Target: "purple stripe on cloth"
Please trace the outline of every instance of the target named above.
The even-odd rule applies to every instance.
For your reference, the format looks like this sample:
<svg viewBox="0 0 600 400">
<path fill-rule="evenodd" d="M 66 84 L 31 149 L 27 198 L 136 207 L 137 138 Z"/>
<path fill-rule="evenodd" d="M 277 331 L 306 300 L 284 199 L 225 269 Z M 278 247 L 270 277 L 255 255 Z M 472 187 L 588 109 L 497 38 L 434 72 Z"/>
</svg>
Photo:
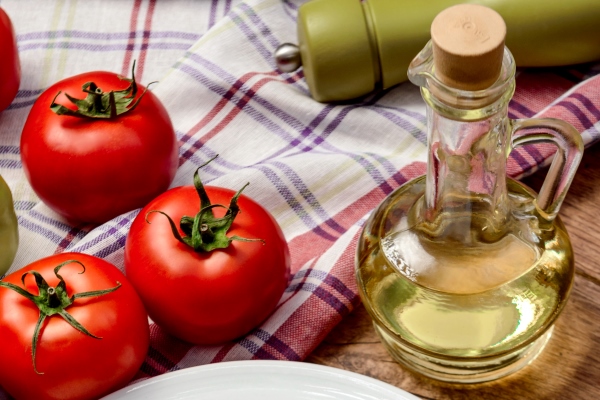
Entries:
<svg viewBox="0 0 600 400">
<path fill-rule="evenodd" d="M 245 82 L 241 82 L 237 77 L 231 74 L 218 65 L 206 59 L 195 53 L 192 54 L 188 53 L 188 59 L 201 67 L 212 73 L 226 83 L 231 87 L 239 87 L 240 91 L 245 88 Z M 252 99 L 296 130 L 301 131 L 305 125 L 292 115 L 280 108 L 269 102 L 257 93 L 253 93 L 255 97 Z M 203 84 L 214 92 L 224 97 L 229 92 L 224 88 L 216 84 L 215 82 L 208 78 L 197 69 L 186 64 L 182 64 L 178 67 L 199 82 Z M 297 81 L 295 87 L 301 86 L 308 94 L 308 87 L 304 81 Z M 246 91 L 242 93 L 249 95 Z M 229 94 L 230 98 L 234 93 Z"/>
<path fill-rule="evenodd" d="M 37 96 L 36 98 L 30 100 L 19 102 L 13 102 L 5 109 L 10 110 L 25 108 L 31 107 L 35 102 L 37 100 Z"/>
<path fill-rule="evenodd" d="M 301 291 L 312 293 L 318 286 L 317 284 L 311 283 L 305 281 L 301 281 L 301 282 L 289 284 L 287 288 L 285 290 L 286 293 L 293 293 Z"/>
<path fill-rule="evenodd" d="M 220 0 L 212 0 L 211 3 L 209 17 L 208 25 L 209 29 L 213 26 L 214 26 L 216 19 L 216 12 L 218 7 L 219 1 Z"/>
<path fill-rule="evenodd" d="M 16 155 L 20 154 L 20 150 L 19 146 L 15 146 L 5 145 L 4 146 L 0 146 L 0 154 L 4 155 L 7 154 L 12 154 Z"/>
<path fill-rule="evenodd" d="M 39 96 L 45 89 L 40 89 L 36 90 L 19 90 L 16 95 L 15 98 L 19 98 L 35 96 Z"/>
<path fill-rule="evenodd" d="M 330 241 L 335 241 L 337 237 L 330 234 L 323 230 L 318 222 L 309 217 L 310 213 L 306 212 L 303 206 L 291 192 L 287 185 L 281 180 L 273 170 L 265 165 L 258 164 L 252 167 L 262 172 L 269 180 L 277 190 L 288 205 L 299 217 L 304 224 L 316 234 Z M 292 182 L 294 186 L 301 194 L 306 199 L 309 206 L 316 211 L 317 215 L 322 217 L 325 224 L 340 233 L 344 233 L 345 229 L 339 225 L 336 221 L 328 216 L 327 212 L 323 209 L 314 196 L 303 183 L 300 176 L 292 169 L 282 163 L 271 163 L 280 169 Z M 230 170 L 238 170 L 244 168 L 240 166 L 235 166 L 221 158 L 216 158 L 211 164 L 223 165 L 227 164 Z M 213 169 L 208 165 L 202 168 L 216 177 L 225 174 Z M 206 179 L 204 183 L 208 184 L 215 178 L 211 179 Z"/>
<path fill-rule="evenodd" d="M 301 176 L 289 166 L 284 163 L 276 161 L 273 161 L 271 164 L 279 168 L 288 178 L 301 195 L 316 213 L 316 215 L 322 218 L 328 226 L 339 233 L 344 233 L 345 229 L 330 218 L 325 209 L 322 207 L 317 198 L 304 183 Z M 290 203 L 288 199 L 285 200 L 289 203 Z"/>
<path fill-rule="evenodd" d="M 244 168 L 255 168 L 261 171 L 275 187 L 289 206 L 299 217 L 304 224 L 316 234 L 330 241 L 337 241 L 337 236 L 331 235 L 321 227 L 324 224 L 330 227 L 339 233 L 344 233 L 345 229 L 338 224 L 335 219 L 329 216 L 316 200 L 313 195 L 304 184 L 298 174 L 286 165 L 278 162 L 271 164 L 282 170 L 285 176 L 287 176 L 294 186 L 307 201 L 307 204 L 323 218 L 322 222 L 318 223 L 312 219 L 288 188 L 271 169 L 261 164 L 245 167 L 234 165 L 221 158 L 216 158 L 211 164 L 225 166 L 230 170 L 238 170 Z M 389 193 L 394 190 L 394 187 L 390 186 L 381 174 L 371 171 L 371 175 L 377 174 L 381 178 L 376 181 L 384 193 Z M 392 174 L 392 178 L 399 184 L 405 183 L 406 179 L 401 176 L 396 171 Z M 364 158 L 348 153 L 349 156 L 354 157 L 359 164 L 366 164 L 367 162 Z M 210 165 L 205 167 L 207 172 L 209 172 L 216 176 L 222 175 L 223 173 L 210 168 Z M 368 171 L 375 168 L 371 163 L 364 167 Z M 210 151 L 207 159 L 215 156 L 216 152 Z M 204 153 L 208 146 L 203 146 L 201 150 Z M 210 183 L 213 179 L 207 179 L 205 183 Z"/>
<path fill-rule="evenodd" d="M 312 293 L 317 297 L 323 301 L 336 311 L 342 316 L 347 315 L 351 310 L 334 295 L 321 287 L 317 287 Z"/>
<path fill-rule="evenodd" d="M 520 173 L 526 172 L 527 171 L 534 167 L 517 151 L 512 151 L 510 154 L 510 158 L 512 158 L 519 166 L 521 170 Z"/>
<path fill-rule="evenodd" d="M 391 192 L 393 189 L 387 182 L 387 180 L 376 168 L 373 164 L 367 161 L 364 157 L 357 155 L 353 155 L 350 152 L 349 155 L 352 158 L 367 171 L 372 178 L 375 184 L 380 186 L 382 190 L 383 190 L 387 193 Z"/>
<path fill-rule="evenodd" d="M 295 283 L 291 283 L 285 290 L 286 293 L 295 293 L 291 295 L 294 296 L 296 292 L 303 291 L 308 292 L 320 299 L 339 313 L 342 317 L 349 313 L 350 309 L 332 293 L 328 291 L 319 284 L 310 283 L 305 280 L 313 272 L 309 271 L 304 274 L 301 282 Z M 351 304 L 356 304 L 356 299 L 351 300 Z M 299 278 L 302 274 L 297 274 Z M 333 288 L 337 290 L 337 286 Z"/>
<path fill-rule="evenodd" d="M 307 125 L 302 123 L 292 116 L 260 96 L 254 92 L 251 94 L 243 91 L 245 85 L 237 79 L 219 67 L 196 55 L 191 55 L 190 59 L 199 65 L 206 68 L 225 81 L 236 87 L 254 101 L 264 107 L 273 114 L 300 133 L 302 137 L 308 137 L 329 112 L 337 108 L 330 106 L 325 106 L 321 112 Z M 182 65 L 180 68 L 194 78 L 225 98 L 231 98 L 235 96 L 230 91 L 226 91 L 222 86 L 217 86 L 198 70 L 190 66 Z M 351 105 L 343 108 L 343 110 L 324 131 L 321 135 L 317 135 L 313 142 L 318 145 L 324 142 L 323 138 L 333 132 L 348 112 L 357 108 L 361 107 L 361 105 Z M 289 142 L 291 147 L 295 147 L 302 142 L 295 139 L 290 140 L 291 136 L 277 126 L 278 129 L 272 130 L 285 140 Z M 330 146 L 324 147 L 339 154 L 350 154 L 345 152 L 340 152 L 337 148 Z M 260 114 L 262 118 L 256 120 L 264 125 L 264 121 L 269 121 L 265 114 Z M 276 153 L 272 154 L 271 159 L 289 149 L 285 148 Z M 250 105 L 245 107 L 256 112 Z M 305 147 L 303 151 L 308 151 L 311 147 Z M 391 171 L 396 171 L 393 167 Z"/>
<path fill-rule="evenodd" d="M 69 30 L 59 30 L 57 31 L 44 31 L 32 32 L 24 34 L 18 34 L 16 37 L 18 43 L 35 40 L 41 40 L 69 38 L 86 39 L 106 41 L 119 40 L 126 40 L 134 38 L 137 36 L 146 36 L 152 39 L 181 39 L 193 42 L 197 41 L 202 36 L 199 34 L 180 31 L 149 31 L 145 30 L 141 32 L 137 31 L 125 32 L 100 32 Z"/>
<path fill-rule="evenodd" d="M 255 359 L 268 360 L 276 360 L 277 358 L 273 355 L 268 352 L 262 347 L 260 347 L 254 352 L 253 353 Z"/>
<path fill-rule="evenodd" d="M 18 217 L 18 226 L 21 227 L 48 239 L 56 245 L 57 245 L 61 242 L 63 238 L 52 231 L 33 222 L 28 220 L 25 217 L 22 216 Z"/>
<path fill-rule="evenodd" d="M 29 213 L 29 217 L 31 217 L 38 221 L 46 224 L 61 230 L 65 232 L 69 231 L 74 228 L 70 225 L 58 220 L 54 219 L 34 210 Z M 81 238 L 85 236 L 89 232 L 83 229 L 79 229 L 75 235 Z"/>
<path fill-rule="evenodd" d="M 299 7 L 292 1 L 288 0 L 283 0 L 283 3 L 286 9 L 292 10 L 294 11 L 298 11 Z"/>
<path fill-rule="evenodd" d="M 247 338 L 248 337 L 243 337 L 245 338 L 241 338 L 236 341 L 238 345 L 244 348 L 250 352 L 251 354 L 255 354 L 260 350 L 260 346 Z M 274 357 L 268 354 L 268 358 L 273 359 L 274 359 Z"/>
<path fill-rule="evenodd" d="M 16 211 L 28 211 L 34 208 L 38 203 L 37 202 L 27 201 L 17 200 L 15 201 L 14 202 L 14 206 Z"/>
<path fill-rule="evenodd" d="M 316 198 L 304 184 L 301 178 L 295 171 L 285 164 L 278 162 L 274 162 L 270 164 L 279 168 L 303 197 L 312 210 L 316 211 L 316 214 L 324 220 L 320 224 L 308 216 L 311 214 L 306 212 L 303 206 L 291 192 L 287 185 L 277 176 L 273 170 L 262 164 L 258 164 L 252 167 L 261 171 L 269 180 L 274 186 L 289 206 L 296 214 L 304 224 L 316 234 L 328 240 L 333 241 L 337 240 L 337 236 L 334 236 L 325 231 L 321 226 L 323 223 L 339 233 L 344 233 L 345 229 L 338 224 L 334 219 L 330 217 L 318 202 Z M 216 158 L 211 164 L 223 165 L 228 162 L 221 158 Z M 205 166 L 207 172 L 211 172 L 218 176 L 222 175 L 218 171 L 210 169 L 210 165 Z M 240 169 L 243 167 L 237 166 L 232 169 Z M 390 187 L 386 189 L 390 191 L 394 189 Z M 211 183 L 210 179 L 205 183 Z M 228 163 L 231 170 L 231 163 Z M 385 180 L 378 184 L 383 184 Z M 385 186 L 389 186 L 386 182 Z"/>
<path fill-rule="evenodd" d="M 86 242 L 77 246 L 73 251 L 84 252 L 89 249 L 107 239 L 114 239 L 115 235 L 119 237 L 119 239 L 126 237 L 126 233 L 120 233 L 121 229 L 125 228 L 125 232 L 129 230 L 129 226 L 137 213 L 138 212 L 132 212 L 121 217 L 117 220 L 111 220 L 110 225 L 106 224 L 102 227 L 108 226 L 109 228 L 93 239 Z M 109 244 L 109 247 L 112 247 L 112 244 Z M 114 225 L 116 221 L 116 226 Z"/>
<path fill-rule="evenodd" d="M 556 104 L 556 105 L 564 108 L 574 115 L 580 122 L 585 129 L 587 129 L 594 125 L 592 121 L 590 121 L 583 111 L 578 107 L 574 104 L 568 101 L 562 101 Z"/>
<path fill-rule="evenodd" d="M 105 258 L 114 253 L 122 249 L 125 245 L 126 240 L 127 236 L 126 234 L 119 234 L 117 239 L 108 245 L 92 254 L 100 258 Z M 117 234 L 114 235 L 117 236 Z"/>
<path fill-rule="evenodd" d="M 527 144 L 521 147 L 532 157 L 537 164 L 540 164 L 544 162 L 546 157 L 545 158 L 543 154 L 541 154 L 537 146 L 533 144 Z"/>
<path fill-rule="evenodd" d="M 317 146 L 321 145 L 330 134 L 340 125 L 342 121 L 349 113 L 351 111 L 357 107 L 353 106 L 347 106 L 340 109 L 338 108 L 331 108 L 339 111 L 335 116 L 331 122 L 323 129 L 321 134 L 315 136 L 312 142 L 315 146 L 306 146 L 302 148 L 302 152 L 308 152 L 313 149 Z"/>
<path fill-rule="evenodd" d="M 351 302 L 354 303 L 358 300 L 358 295 L 348 288 L 340 279 L 335 276 L 331 274 L 327 274 L 326 278 L 325 278 L 324 282 L 329 285 L 346 298 Z"/>
<path fill-rule="evenodd" d="M 242 11 L 250 17 L 250 21 L 259 29 L 261 34 L 275 50 L 280 44 L 279 40 L 275 38 L 269 26 L 264 23 L 260 17 L 256 14 L 255 10 L 250 7 L 245 3 L 241 3 L 239 6 Z M 270 57 L 273 62 L 274 60 L 272 52 Z"/>
<path fill-rule="evenodd" d="M 334 108 L 328 105 L 323 107 L 319 113 L 309 123 L 305 128 L 300 131 L 300 137 L 306 138 L 310 135 L 314 133 L 314 129 L 318 127 L 318 126 L 333 109 Z M 290 143 L 294 148 L 302 142 L 298 139 L 293 139 L 295 140 Z"/>
<path fill-rule="evenodd" d="M 600 121 L 600 111 L 589 98 L 580 93 L 574 93 L 569 96 L 569 97 L 577 99 L 596 119 L 598 121 Z"/>
<path fill-rule="evenodd" d="M 232 94 L 228 94 L 228 90 L 209 79 L 198 70 L 188 65 L 180 65 L 179 69 L 207 87 L 210 90 L 225 98 L 235 98 L 237 102 L 247 93 L 241 90 L 242 95 Z M 270 103 L 255 93 L 253 100 L 265 108 L 288 125 L 300 132 L 306 126 L 294 117 Z M 272 131 L 276 131 L 279 136 L 285 139 L 292 138 L 288 133 L 270 120 L 265 120 L 265 115 L 260 113 L 250 106 L 246 106 L 245 110 L 258 118 L 254 119 L 267 127 Z"/>
<path fill-rule="evenodd" d="M 291 281 L 295 281 L 293 280 L 310 278 L 317 279 L 329 285 L 339 293 L 351 301 L 355 300 L 358 295 L 351 290 L 338 278 L 336 276 L 321 270 L 316 270 L 311 267 L 311 268 L 301 270 L 296 273 L 293 277 Z"/>
<path fill-rule="evenodd" d="M 312 141 L 316 146 L 321 145 L 325 140 L 341 123 L 344 118 L 352 111 L 363 108 L 373 108 L 375 102 L 385 95 L 385 91 L 374 95 L 366 103 L 346 106 L 342 109 L 329 125 Z M 378 184 L 386 181 L 378 171 L 374 165 L 361 155 L 355 153 L 343 152 L 332 146 L 325 145 L 323 147 L 330 150 L 332 149 L 339 154 L 344 154 L 356 161 L 360 165 L 370 174 L 374 181 Z M 396 171 L 395 166 L 387 159 L 380 157 L 381 163 L 389 175 L 393 175 Z M 421 136 L 425 136 L 423 132 L 411 124 L 407 124 L 413 128 L 408 131 L 412 134 L 415 132 L 420 132 Z M 302 151 L 307 152 L 313 149 L 313 147 L 304 147 Z"/>
<path fill-rule="evenodd" d="M 289 150 L 290 147 L 294 147 L 294 141 L 293 136 L 269 119 L 267 115 L 260 113 L 247 103 L 243 110 L 266 128 L 273 132 L 291 145 L 269 155 L 269 160 Z M 297 131 L 304 135 L 308 135 L 308 133 L 313 133 L 309 126 L 307 126 L 292 116 L 260 96 L 254 92 L 251 99 L 265 108 Z M 179 66 L 181 71 L 189 75 L 213 91 L 222 96 L 226 96 L 228 92 L 221 86 L 210 80 L 201 72 L 197 69 L 187 64 Z M 217 66 L 197 55 L 193 54 L 188 58 L 192 61 L 214 73 L 225 81 L 233 84 L 238 84 L 241 92 L 246 85 L 239 85 L 240 81 Z M 377 171 L 375 167 L 359 156 L 358 157 L 353 153 L 340 151 L 336 148 L 325 143 L 324 147 L 326 149 L 334 152 L 337 154 L 344 154 L 360 162 L 376 183 L 384 182 L 385 180 Z M 319 135 L 322 139 L 334 131 L 346 114 L 350 111 L 360 107 L 356 105 L 351 105 L 343 108 L 342 110 L 329 126 Z M 388 168 L 391 174 L 396 168 Z M 203 145 L 196 145 L 195 148 L 201 148 Z M 324 144 L 321 140 L 319 145 Z M 193 156 L 189 160 L 193 160 Z"/>
<path fill-rule="evenodd" d="M 427 136 L 426 132 L 412 124 L 412 123 L 393 112 L 381 107 L 380 105 L 374 104 L 371 109 L 408 133 L 420 142 L 425 145 L 427 144 Z M 421 118 L 419 118 L 425 125 L 424 116 L 417 113 L 410 113 L 406 110 L 400 110 L 400 109 L 396 112 L 402 112 L 414 118 L 415 118 L 415 114 Z"/>
<path fill-rule="evenodd" d="M 66 41 L 64 42 L 58 42 L 36 43 L 25 45 L 19 47 L 19 52 L 40 49 L 64 49 L 81 50 L 98 52 L 119 51 L 132 50 L 140 46 L 146 49 L 177 50 L 186 50 L 190 48 L 190 43 L 180 43 L 168 42 L 136 44 L 130 44 L 126 43 L 118 44 L 96 44 L 73 42 Z"/>
<path fill-rule="evenodd" d="M 329 305 L 341 315 L 346 315 L 350 311 L 346 305 L 340 301 L 337 297 L 320 286 L 309 282 L 301 282 L 297 284 L 292 284 L 284 291 L 288 293 L 293 292 L 293 293 L 301 291 L 307 292 L 311 293 Z"/>
<path fill-rule="evenodd" d="M 288 143 L 292 141 L 294 137 L 288 133 L 289 132 L 277 124 L 266 115 L 260 112 L 253 107 L 246 104 L 243 111 L 268 130 L 274 133 Z M 203 74 L 197 75 L 205 85 L 211 90 L 221 95 L 225 95 L 226 91 L 224 88 L 213 83 L 206 79 Z M 196 139 L 196 135 L 185 135 L 183 144 L 192 139 L 197 140 L 189 146 L 195 149 L 200 149 L 205 143 L 205 139 L 201 138 Z M 288 114 L 277 112 L 282 110 L 275 109 L 272 114 L 283 114 L 283 118 L 288 118 L 292 121 L 294 125 L 299 124 L 296 128 L 303 129 L 303 125 Z M 198 161 L 194 157 L 195 151 L 186 150 L 184 153 L 186 159 Z M 180 69 L 186 73 L 190 74 L 190 76 L 194 76 L 198 71 L 189 67 L 184 67 Z M 288 148 L 283 148 L 272 154 L 270 159 L 288 150 Z M 237 101 L 241 96 L 234 96 Z"/>
<path fill-rule="evenodd" d="M 252 30 L 246 23 L 246 20 L 236 13 L 232 12 L 227 15 L 239 28 L 246 38 L 262 57 L 266 61 L 275 69 L 275 61 L 273 55 L 273 53 L 278 44 L 272 45 L 272 49 L 268 49 L 262 44 L 261 40 L 265 35 L 269 36 L 272 35 L 269 28 L 263 24 L 259 27 L 262 30 L 258 32 Z M 258 17 L 253 18 L 254 11 L 242 3 L 237 9 L 242 11 L 247 15 L 251 17 L 250 20 L 256 25 Z M 263 33 L 262 29 L 266 29 Z"/>
<path fill-rule="evenodd" d="M 5 160 L 0 160 L 0 166 L 1 168 L 12 169 L 21 169 L 23 168 L 22 163 L 20 160 L 9 160 L 3 159 Z"/>
<path fill-rule="evenodd" d="M 232 4 L 232 0 L 226 0 L 225 3 L 224 9 L 224 13 L 225 15 L 229 13 L 231 9 Z"/>
<path fill-rule="evenodd" d="M 310 213 L 306 211 L 301 203 L 297 199 L 287 186 L 272 169 L 262 165 L 254 166 L 265 175 L 274 186 L 285 201 L 296 214 L 299 218 L 308 228 L 313 229 L 316 233 L 325 238 L 332 241 L 338 238 L 322 230 L 317 222 L 312 218 Z"/>
<path fill-rule="evenodd" d="M 512 99 L 509 104 L 509 111 L 512 110 L 519 113 L 520 114 L 529 118 L 534 116 L 535 112 L 531 110 L 524 105 L 520 103 L 513 99 Z M 516 117 L 512 116 L 511 118 L 515 118 Z"/>
<path fill-rule="evenodd" d="M 393 165 L 390 167 L 394 168 L 394 171 L 391 171 L 391 175 L 390 178 L 395 181 L 397 185 L 401 185 L 405 183 L 407 179 L 395 169 Z M 364 153 L 378 161 L 381 165 L 386 166 L 390 164 L 389 159 L 386 158 L 378 154 L 374 153 Z M 387 191 L 387 189 L 382 189 L 384 192 L 389 193 L 394 190 L 386 181 L 385 186 L 390 188 L 390 192 Z M 385 182 L 380 182 L 380 189 L 382 184 Z M 386 171 L 390 172 L 387 167 L 386 167 Z"/>
<path fill-rule="evenodd" d="M 262 329 L 258 328 L 252 333 L 264 342 L 270 346 L 284 356 L 287 360 L 296 361 L 301 361 L 301 357 L 289 346 L 284 342 L 279 339 L 276 335 L 272 335 L 268 332 Z"/>
<path fill-rule="evenodd" d="M 337 240 L 337 236 L 334 236 L 330 234 L 323 229 L 319 226 L 315 226 L 315 227 L 311 229 L 314 233 L 323 238 L 332 242 L 336 240 Z"/>
<path fill-rule="evenodd" d="M 325 140 L 341 123 L 344 118 L 352 111 L 361 107 L 360 105 L 351 105 L 342 108 L 340 112 L 336 115 L 332 121 L 323 131 L 323 132 L 314 139 L 313 143 L 318 146 L 323 144 Z M 327 145 L 323 147 L 329 150 L 333 150 L 339 154 L 344 154 L 353 159 L 367 171 L 368 171 L 371 176 L 376 183 L 379 183 L 385 180 L 377 170 L 374 165 L 365 158 L 359 154 L 347 152 L 341 152 L 335 147 Z M 390 162 L 386 160 L 383 165 L 389 173 L 394 173 L 396 169 Z M 315 148 L 306 146 L 301 151 L 307 152 Z"/>
<path fill-rule="evenodd" d="M 341 151 L 337 151 L 332 154 L 339 154 L 347 156 L 355 161 L 365 169 L 373 178 L 376 183 L 380 185 L 385 185 L 382 189 L 387 193 L 391 192 L 393 188 L 389 186 L 383 176 L 377 171 L 375 166 L 363 157 L 354 153 Z M 386 159 L 377 156 L 376 158 L 382 165 L 387 166 L 386 169 L 399 184 L 406 182 L 406 180 L 399 181 L 397 176 L 395 167 Z M 212 164 L 222 165 L 229 170 L 236 170 L 257 166 L 243 166 L 231 163 L 226 160 L 218 157 Z M 207 155 L 206 159 L 213 158 L 217 153 L 213 151 L 206 144 L 200 148 L 200 152 Z M 264 160 L 264 163 L 274 158 L 274 156 L 271 156 Z M 295 184 L 294 186 L 302 193 L 303 189 Z M 294 184 L 298 180 L 290 178 Z M 198 157 L 196 153 L 191 159 Z M 292 173 L 291 177 L 296 176 L 295 172 Z M 216 173 L 214 174 L 219 176 L 223 173 Z M 197 163 L 201 163 L 199 159 Z M 284 165 L 287 169 L 287 165 L 281 164 Z"/>
</svg>

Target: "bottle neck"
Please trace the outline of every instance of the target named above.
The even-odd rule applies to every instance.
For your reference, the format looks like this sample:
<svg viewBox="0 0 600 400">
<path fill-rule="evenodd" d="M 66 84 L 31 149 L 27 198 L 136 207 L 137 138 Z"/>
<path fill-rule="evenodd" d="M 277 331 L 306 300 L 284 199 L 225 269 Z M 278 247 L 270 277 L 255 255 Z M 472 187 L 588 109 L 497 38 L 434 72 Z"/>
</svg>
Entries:
<svg viewBox="0 0 600 400">
<path fill-rule="evenodd" d="M 454 88 L 441 81 L 436 75 L 431 42 L 412 61 L 408 76 L 410 80 L 421 88 L 421 92 L 427 106 L 428 132 L 428 168 L 426 180 L 426 192 L 420 205 L 413 216 L 418 218 L 417 229 L 433 240 L 456 242 L 468 245 L 484 242 L 494 242 L 503 238 L 508 230 L 510 207 L 506 179 L 506 162 L 510 147 L 511 123 L 507 115 L 508 104 L 514 92 L 515 62 L 508 49 L 504 48 L 503 63 L 498 80 L 487 89 L 471 91 Z"/>
<path fill-rule="evenodd" d="M 422 229 L 426 230 L 429 236 L 454 240 L 466 243 L 477 241 L 493 242 L 504 236 L 510 210 L 506 182 L 506 161 L 509 150 L 509 122 L 506 115 L 508 102 L 504 102 L 500 107 L 494 107 L 492 112 L 482 119 L 455 118 L 439 110 L 434 104 L 428 104 L 427 109 L 428 137 L 428 163 L 426 181 L 426 190 L 421 213 Z"/>
</svg>

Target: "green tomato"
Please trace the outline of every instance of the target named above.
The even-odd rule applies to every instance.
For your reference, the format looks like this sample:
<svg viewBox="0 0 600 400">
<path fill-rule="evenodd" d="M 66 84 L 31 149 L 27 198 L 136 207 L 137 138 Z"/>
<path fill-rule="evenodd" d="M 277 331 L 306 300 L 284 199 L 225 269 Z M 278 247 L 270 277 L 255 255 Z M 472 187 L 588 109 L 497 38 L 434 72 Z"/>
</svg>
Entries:
<svg viewBox="0 0 600 400">
<path fill-rule="evenodd" d="M 19 238 L 18 231 L 18 223 L 14 208 L 12 195 L 10 189 L 2 177 L 0 175 L 0 277 L 4 275 L 11 266 L 17 251 Z"/>
</svg>

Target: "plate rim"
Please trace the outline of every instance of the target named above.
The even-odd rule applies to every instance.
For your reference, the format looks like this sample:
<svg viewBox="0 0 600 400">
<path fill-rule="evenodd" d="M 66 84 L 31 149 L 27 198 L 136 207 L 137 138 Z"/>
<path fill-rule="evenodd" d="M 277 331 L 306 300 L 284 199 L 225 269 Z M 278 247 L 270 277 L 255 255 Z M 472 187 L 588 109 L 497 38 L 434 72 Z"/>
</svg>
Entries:
<svg viewBox="0 0 600 400">
<path fill-rule="evenodd" d="M 355 372 L 335 367 L 302 361 L 272 360 L 234 360 L 189 367 L 133 382 L 125 387 L 107 395 L 102 399 L 127 399 L 129 394 L 134 394 L 138 391 L 151 386 L 176 379 L 182 376 L 201 374 L 204 372 L 224 370 L 236 370 L 240 371 L 245 369 L 264 368 L 271 368 L 279 371 L 288 373 L 301 371 L 305 373 L 323 373 L 337 381 L 342 382 L 349 379 L 360 384 L 366 384 L 374 388 L 374 390 L 383 390 L 396 397 L 400 400 L 420 400 L 417 396 L 393 385 L 375 378 Z"/>
</svg>

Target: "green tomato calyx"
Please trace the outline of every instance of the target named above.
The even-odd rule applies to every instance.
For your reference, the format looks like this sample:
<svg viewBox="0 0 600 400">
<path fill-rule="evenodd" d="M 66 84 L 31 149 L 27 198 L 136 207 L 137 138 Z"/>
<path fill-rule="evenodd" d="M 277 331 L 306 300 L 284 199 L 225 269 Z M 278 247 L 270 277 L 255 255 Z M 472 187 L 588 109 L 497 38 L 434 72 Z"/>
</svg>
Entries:
<svg viewBox="0 0 600 400">
<path fill-rule="evenodd" d="M 135 60 L 132 69 L 132 79 L 123 77 L 120 79 L 129 82 L 129 86 L 122 90 L 105 92 L 93 82 L 86 82 L 82 87 L 82 91 L 88 94 L 85 99 L 76 99 L 65 92 L 65 96 L 77 107 L 76 111 L 54 102 L 61 92 L 59 91 L 52 101 L 50 109 L 58 115 L 66 115 L 84 118 L 105 119 L 111 119 L 130 111 L 136 107 L 148 89 L 146 87 L 141 95 L 136 99 L 138 88 L 135 78 Z"/>
<path fill-rule="evenodd" d="M 233 240 L 250 242 L 259 241 L 264 243 L 263 239 L 248 239 L 235 235 L 227 237 L 227 233 L 240 210 L 237 203 L 242 191 L 250 184 L 247 183 L 233 196 L 228 207 L 218 204 L 212 204 L 199 176 L 199 170 L 215 159 L 216 156 L 196 169 L 194 176 L 194 186 L 200 199 L 200 210 L 194 217 L 184 216 L 180 219 L 180 229 L 185 235 L 181 235 L 178 228 L 172 218 L 164 212 L 157 210 L 152 210 L 147 213 L 145 217 L 147 223 L 150 223 L 148 216 L 153 213 L 158 213 L 164 215 L 168 220 L 174 237 L 179 241 L 191 247 L 197 252 L 209 252 L 213 250 L 227 248 Z M 225 216 L 218 218 L 214 216 L 213 209 L 218 207 L 227 209 Z"/>
<path fill-rule="evenodd" d="M 0 281 L 0 286 L 11 289 L 35 303 L 40 312 L 32 340 L 32 359 L 34 371 L 38 374 L 44 374 L 37 370 L 35 357 L 41 329 L 46 318 L 58 314 L 74 328 L 87 335 L 93 338 L 102 339 L 92 334 L 76 320 L 66 310 L 76 299 L 80 298 L 101 296 L 117 290 L 121 286 L 121 282 L 117 282 L 117 286 L 109 289 L 77 293 L 70 296 L 67 293 L 66 283 L 63 278 L 58 272 L 65 265 L 71 263 L 76 263 L 81 265 L 83 270 L 80 274 L 85 273 L 85 267 L 80 261 L 74 260 L 67 260 L 54 268 L 54 272 L 60 283 L 55 287 L 50 287 L 42 276 L 36 271 L 30 271 L 26 272 L 22 275 L 21 280 L 24 286 L 26 276 L 30 274 L 34 276 L 38 290 L 38 295 L 34 295 L 25 289 L 14 284 L 7 282 Z"/>
</svg>

